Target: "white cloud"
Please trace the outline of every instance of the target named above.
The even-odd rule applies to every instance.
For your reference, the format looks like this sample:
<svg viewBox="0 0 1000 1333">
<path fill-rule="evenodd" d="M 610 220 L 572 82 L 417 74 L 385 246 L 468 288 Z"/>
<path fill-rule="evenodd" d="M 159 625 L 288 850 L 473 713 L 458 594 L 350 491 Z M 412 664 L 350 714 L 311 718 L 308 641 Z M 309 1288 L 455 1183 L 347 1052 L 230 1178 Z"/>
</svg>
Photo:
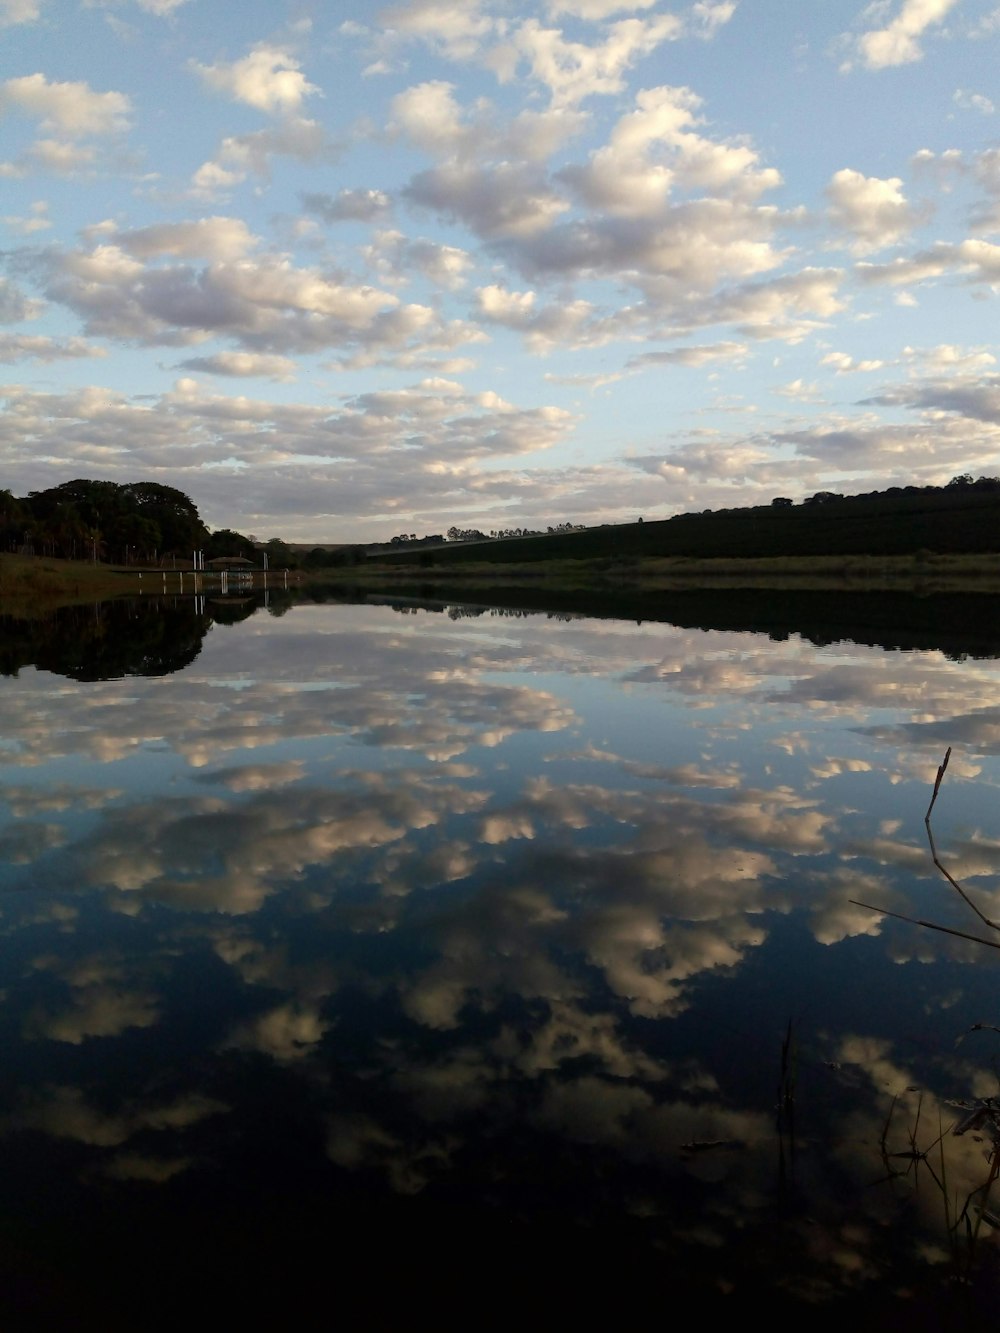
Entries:
<svg viewBox="0 0 1000 1333">
<path fill-rule="evenodd" d="M 464 109 L 454 96 L 454 84 L 437 79 L 412 86 L 392 99 L 390 129 L 392 133 L 405 135 L 411 142 L 434 158 L 444 161 L 458 160 L 482 165 L 487 159 L 542 163 L 585 127 L 586 118 L 582 112 L 566 108 L 550 108 L 543 111 L 523 110 L 505 124 L 487 99 L 478 99 L 471 111 Z"/>
<path fill-rule="evenodd" d="M 362 251 L 368 262 L 378 273 L 380 280 L 402 286 L 408 284 L 418 274 L 441 288 L 457 289 L 462 286 L 473 262 L 468 252 L 458 247 L 445 245 L 425 238 L 410 240 L 399 231 L 384 231 L 376 234 L 372 243 Z"/>
<path fill-rule="evenodd" d="M 0 362 L 12 362 L 17 360 L 32 359 L 47 363 L 64 360 L 106 356 L 106 351 L 80 338 L 58 339 L 40 335 L 20 335 L 0 334 Z"/>
<path fill-rule="evenodd" d="M 698 0 L 691 8 L 692 32 L 696 35 L 707 39 L 713 37 L 718 30 L 731 20 L 738 7 L 738 0 Z"/>
<path fill-rule="evenodd" d="M 996 106 L 993 100 L 984 94 L 962 89 L 957 89 L 953 96 L 953 100 L 960 108 L 975 110 L 985 115 L 993 115 L 996 111 Z"/>
<path fill-rule="evenodd" d="M 991 287 L 1000 282 L 1000 246 L 974 237 L 956 244 L 940 241 L 927 250 L 907 258 L 896 259 L 884 264 L 861 263 L 857 267 L 857 274 L 863 282 L 873 284 L 904 285 L 945 275 L 950 272 L 965 276 L 973 283 L 983 283 Z"/>
<path fill-rule="evenodd" d="M 959 0 L 903 0 L 899 10 L 884 27 L 868 29 L 852 41 L 857 57 L 866 68 L 874 71 L 916 62 L 924 58 L 920 40 L 928 29 L 943 22 Z M 871 6 L 864 14 L 881 16 L 887 11 L 887 5 L 883 3 Z"/>
<path fill-rule="evenodd" d="M 107 9 L 121 7 L 128 3 L 134 3 L 139 10 L 163 18 L 171 17 L 178 9 L 190 0 L 83 0 L 84 8 L 96 8 Z"/>
<path fill-rule="evenodd" d="M 39 120 L 42 131 L 61 133 L 70 139 L 121 132 L 127 128 L 131 111 L 131 101 L 126 95 L 116 92 L 97 93 L 84 82 L 49 82 L 44 74 L 38 73 L 7 80 L 0 88 L 0 111 L 16 110 Z"/>
<path fill-rule="evenodd" d="M 569 209 L 569 203 L 553 190 L 541 174 L 528 164 L 502 163 L 492 167 L 453 162 L 420 173 L 411 180 L 404 193 L 412 201 L 439 213 L 459 219 L 484 238 L 523 238 L 545 232 L 559 215 Z"/>
<path fill-rule="evenodd" d="M 202 257 L 214 260 L 231 260 L 241 258 L 259 243 L 242 219 L 216 216 L 186 222 L 157 224 L 127 232 L 118 233 L 116 243 L 135 258 L 146 259 L 164 255 L 179 257 Z"/>
<path fill-rule="evenodd" d="M 29 171 L 40 170 L 56 175 L 71 177 L 89 173 L 97 164 L 98 158 L 95 149 L 76 143 L 47 138 L 38 140 L 27 150 L 19 164 L 19 174 L 25 174 Z"/>
<path fill-rule="evenodd" d="M 418 146 L 435 156 L 453 154 L 462 147 L 465 140 L 471 137 L 470 132 L 462 123 L 460 107 L 454 97 L 454 85 L 440 80 L 416 85 L 397 95 L 392 102 L 393 122 Z"/>
<path fill-rule="evenodd" d="M 508 48 L 511 64 L 526 64 L 530 77 L 548 89 L 554 107 L 571 108 L 588 97 L 615 95 L 623 91 L 627 72 L 641 57 L 648 55 L 664 42 L 679 39 L 683 34 L 683 22 L 673 14 L 663 14 L 647 19 L 630 18 L 608 25 L 604 41 L 596 46 L 566 40 L 560 30 L 542 27 L 536 19 L 529 19 L 520 25 L 510 40 Z"/>
<path fill-rule="evenodd" d="M 408 0 L 408 3 L 395 4 L 381 10 L 378 16 L 380 27 L 392 36 L 398 34 L 426 42 L 451 60 L 469 60 L 480 52 L 485 42 L 496 30 L 496 20 L 483 13 L 483 0 L 462 0 L 461 4 L 453 0 Z"/>
<path fill-rule="evenodd" d="M 291 116 L 274 127 L 224 139 L 214 159 L 203 164 L 193 176 L 192 182 L 195 194 L 212 195 L 230 190 L 253 174 L 266 180 L 270 178 L 271 159 L 276 156 L 286 156 L 303 163 L 330 162 L 337 156 L 340 149 L 329 137 L 324 126 L 319 121 Z"/>
<path fill-rule="evenodd" d="M 749 199 L 782 183 L 778 171 L 760 168 L 757 153 L 745 144 L 721 144 L 710 141 L 695 130 L 700 99 L 687 88 L 659 87 L 639 92 L 635 110 L 618 121 L 607 145 L 593 153 L 586 167 L 566 169 L 562 176 L 573 184 L 589 206 L 625 217 L 661 214 L 672 189 L 733 193 Z"/>
<path fill-rule="evenodd" d="M 0 221 L 11 230 L 22 235 L 28 235 L 51 228 L 53 224 L 48 212 L 48 204 L 44 201 L 37 201 L 31 205 L 30 213 L 24 216 L 10 215 L 0 217 Z"/>
<path fill-rule="evenodd" d="M 168 17 L 184 4 L 188 3 L 188 0 L 136 0 L 138 7 L 142 10 L 159 17 Z"/>
<path fill-rule="evenodd" d="M 818 384 L 808 382 L 800 377 L 783 385 L 775 387 L 773 392 L 779 396 L 800 402 L 813 403 L 822 401 L 822 396 Z"/>
<path fill-rule="evenodd" d="M 928 349 L 916 349 L 909 347 L 904 348 L 904 358 L 927 374 L 941 376 L 979 372 L 990 369 L 996 364 L 996 356 L 985 348 L 967 348 L 951 344 L 941 344 Z"/>
<path fill-rule="evenodd" d="M 918 219 L 918 213 L 907 201 L 902 190 L 902 181 L 895 177 L 887 179 L 868 177 L 857 171 L 846 168 L 836 172 L 825 189 L 830 204 L 830 218 L 835 227 L 847 232 L 852 238 L 851 247 L 856 253 L 863 254 L 894 244 L 903 238 Z"/>
<path fill-rule="evenodd" d="M 644 353 L 630 358 L 628 364 L 629 368 L 639 368 L 658 365 L 675 365 L 692 368 L 699 368 L 719 362 L 727 362 L 738 363 L 745 358 L 750 348 L 745 343 L 727 341 L 716 344 L 670 348 L 662 351 Z"/>
<path fill-rule="evenodd" d="M 39 18 L 41 11 L 41 0 L 0 0 L 0 27 L 11 26 L 33 22 Z"/>
<path fill-rule="evenodd" d="M 302 73 L 299 61 L 287 49 L 261 43 L 242 59 L 228 64 L 223 63 L 207 66 L 195 61 L 191 65 L 208 86 L 221 93 L 264 112 L 286 114 L 297 112 L 305 98 L 320 91 L 318 87 L 308 82 Z"/>
<path fill-rule="evenodd" d="M 296 364 L 292 359 L 283 356 L 259 354 L 247 352 L 229 352 L 223 351 L 210 356 L 189 359 L 181 363 L 182 368 L 228 377 L 257 377 L 289 382 L 295 378 Z"/>
<path fill-rule="evenodd" d="M 157 265 L 140 261 L 125 248 L 134 239 L 141 253 L 188 253 L 206 243 L 237 254 L 249 235 L 238 228 L 200 231 L 195 223 L 176 232 L 168 225 L 153 234 L 125 234 L 114 244 L 101 244 L 89 250 L 47 253 L 41 261 L 47 275 L 46 289 L 51 298 L 75 310 L 91 334 L 154 344 L 187 346 L 214 334 L 235 338 L 249 351 L 279 353 L 342 346 L 373 335 L 378 316 L 397 307 L 399 299 L 389 293 L 275 256 L 212 261 L 200 270 L 183 263 Z"/>
<path fill-rule="evenodd" d="M 548 0 L 546 7 L 547 13 L 555 19 L 563 15 L 593 21 L 600 21 L 622 12 L 633 12 L 650 9 L 657 0 Z"/>
<path fill-rule="evenodd" d="M 885 362 L 879 359 L 857 360 L 849 354 L 841 352 L 832 352 L 821 358 L 821 364 L 831 366 L 837 374 L 869 372 L 883 368 Z"/>
</svg>

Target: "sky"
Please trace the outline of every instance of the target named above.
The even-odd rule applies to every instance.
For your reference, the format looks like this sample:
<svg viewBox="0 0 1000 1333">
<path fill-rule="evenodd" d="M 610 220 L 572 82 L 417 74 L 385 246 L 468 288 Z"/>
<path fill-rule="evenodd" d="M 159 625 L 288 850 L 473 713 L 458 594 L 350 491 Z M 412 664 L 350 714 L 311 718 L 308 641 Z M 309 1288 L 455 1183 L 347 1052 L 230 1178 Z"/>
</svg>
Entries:
<svg viewBox="0 0 1000 1333">
<path fill-rule="evenodd" d="M 404 0 L 386 5 L 307 0 L 0 0 L 0 486 L 19 496 L 80 477 L 173 485 L 192 497 L 209 526 L 302 543 L 383 540 L 400 533 L 621 522 L 835 491 L 853 492 L 1000 473 L 1000 7 L 995 0 L 844 0 L 791 4 L 786 0 L 460 0 Z"/>
</svg>

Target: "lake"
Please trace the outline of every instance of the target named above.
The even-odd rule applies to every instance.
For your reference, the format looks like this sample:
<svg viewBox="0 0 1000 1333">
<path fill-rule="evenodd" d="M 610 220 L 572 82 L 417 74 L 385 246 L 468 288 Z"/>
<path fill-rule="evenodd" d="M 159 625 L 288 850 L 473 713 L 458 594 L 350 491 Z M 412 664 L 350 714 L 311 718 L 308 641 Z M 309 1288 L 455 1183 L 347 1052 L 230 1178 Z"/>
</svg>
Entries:
<svg viewBox="0 0 1000 1333">
<path fill-rule="evenodd" d="M 4 622 L 0 686 L 0 907 L 2 911 L 2 1305 L 7 1327 L 63 1327 L 95 1312 L 110 1326 L 141 1328 L 200 1314 L 311 1323 L 375 1324 L 417 1317 L 456 1327 L 756 1313 L 861 1329 L 898 1315 L 912 1328 L 977 1327 L 997 1312 L 1000 1193 L 990 1161 L 1000 1134 L 1000 887 L 1000 671 L 995 602 L 733 594 L 675 599 L 653 620 L 412 601 L 349 604 L 270 596 L 161 598 L 65 611 L 50 621 Z M 924 821 L 938 767 L 952 748 L 931 823 L 938 858 L 969 901 L 934 866 Z"/>
</svg>

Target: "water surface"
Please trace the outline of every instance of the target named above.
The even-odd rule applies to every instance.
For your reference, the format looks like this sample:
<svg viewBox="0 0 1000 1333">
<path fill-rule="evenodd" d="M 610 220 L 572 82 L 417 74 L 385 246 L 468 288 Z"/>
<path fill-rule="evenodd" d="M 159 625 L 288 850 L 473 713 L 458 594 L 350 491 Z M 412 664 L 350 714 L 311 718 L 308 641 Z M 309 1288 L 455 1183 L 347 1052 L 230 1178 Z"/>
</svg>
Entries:
<svg viewBox="0 0 1000 1333">
<path fill-rule="evenodd" d="M 46 1323 L 92 1308 L 133 1327 L 182 1317 L 198 1282 L 220 1318 L 267 1311 L 296 1325 L 310 1300 L 351 1321 L 424 1315 L 453 1326 L 586 1314 L 668 1317 L 679 1299 L 743 1317 L 756 1307 L 863 1325 L 902 1310 L 912 1327 L 962 1326 L 996 1307 L 996 1201 L 986 1197 L 1000 1047 L 996 950 L 964 935 L 1000 940 L 950 888 L 930 860 L 923 820 L 938 763 L 954 747 L 933 820 L 940 857 L 989 919 L 1000 920 L 1000 672 L 996 659 L 957 652 L 954 623 L 936 641 L 926 609 L 905 650 L 816 630 L 764 632 L 469 608 L 155 600 L 74 614 L 7 641 L 0 695 L 0 904 L 3 933 L 3 1305 L 9 1321 Z M 859 901 L 965 933 L 949 934 L 876 913 Z M 978 1108 L 977 1126 L 959 1137 L 949 1129 Z"/>
</svg>

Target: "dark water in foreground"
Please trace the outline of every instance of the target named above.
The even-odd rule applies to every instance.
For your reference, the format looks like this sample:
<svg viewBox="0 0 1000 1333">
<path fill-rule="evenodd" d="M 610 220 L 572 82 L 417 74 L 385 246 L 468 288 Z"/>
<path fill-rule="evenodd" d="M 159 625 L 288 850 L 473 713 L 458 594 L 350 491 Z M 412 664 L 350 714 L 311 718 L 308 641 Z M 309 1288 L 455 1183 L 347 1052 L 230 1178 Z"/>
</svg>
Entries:
<svg viewBox="0 0 1000 1333">
<path fill-rule="evenodd" d="M 920 651 L 721 629 L 438 608 L 191 602 L 91 611 L 7 640 L 0 690 L 0 971 L 3 1097 L 0 1106 L 0 1305 L 5 1327 L 68 1327 L 95 1311 L 112 1327 L 150 1327 L 196 1316 L 356 1326 L 422 1318 L 453 1328 L 590 1319 L 796 1317 L 816 1326 L 980 1327 L 996 1313 L 1000 1184 L 986 1194 L 1000 1089 L 1000 955 L 994 947 L 871 912 L 852 899 L 1000 942 L 932 866 L 923 821 L 938 763 L 954 747 L 933 822 L 940 858 L 989 919 L 1000 920 L 1000 663 L 955 653 L 954 626 L 936 648 L 924 625 Z M 950 1130 L 978 1110 L 978 1123 L 961 1137 Z"/>
</svg>

